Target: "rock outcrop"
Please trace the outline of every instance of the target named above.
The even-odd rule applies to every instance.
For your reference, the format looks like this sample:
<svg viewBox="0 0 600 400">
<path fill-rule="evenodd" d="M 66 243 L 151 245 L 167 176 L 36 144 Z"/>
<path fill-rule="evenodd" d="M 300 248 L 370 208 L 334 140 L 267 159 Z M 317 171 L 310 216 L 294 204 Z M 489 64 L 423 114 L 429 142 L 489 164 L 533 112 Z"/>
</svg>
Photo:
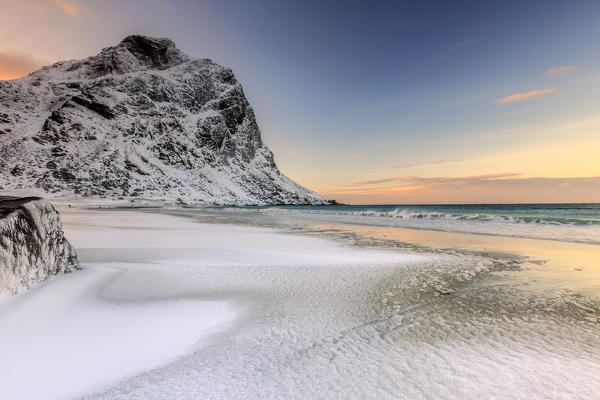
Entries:
<svg viewBox="0 0 600 400">
<path fill-rule="evenodd" d="M 0 190 L 29 190 L 52 197 L 70 195 L 83 198 L 132 199 L 141 198 L 199 204 L 323 204 L 321 197 L 293 182 L 278 170 L 272 152 L 263 144 L 253 111 L 232 71 L 206 59 L 194 59 L 180 51 L 170 39 L 129 36 L 116 46 L 105 48 L 98 55 L 82 60 L 59 62 L 15 81 L 0 81 Z"/>
<path fill-rule="evenodd" d="M 39 198 L 22 198 L 0 197 L 0 299 L 5 298 L 57 274 L 71 272 L 79 268 L 78 260 L 75 252 L 69 242 L 65 239 L 59 215 L 50 202 Z"/>
</svg>

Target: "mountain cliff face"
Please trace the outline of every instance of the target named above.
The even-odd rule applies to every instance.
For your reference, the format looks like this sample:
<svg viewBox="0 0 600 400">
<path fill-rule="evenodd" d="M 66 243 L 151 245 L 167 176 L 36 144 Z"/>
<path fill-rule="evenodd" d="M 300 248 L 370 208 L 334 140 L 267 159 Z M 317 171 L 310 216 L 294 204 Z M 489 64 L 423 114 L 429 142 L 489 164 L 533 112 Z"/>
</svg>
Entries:
<svg viewBox="0 0 600 400">
<path fill-rule="evenodd" d="M 70 243 L 65 239 L 59 215 L 54 208 L 48 201 L 38 198 L 18 198 L 0 197 L 0 300 L 18 292 L 57 274 L 71 272 L 79 268 L 77 257 Z"/>
<path fill-rule="evenodd" d="M 318 195 L 296 184 L 278 171 L 271 151 L 263 144 L 253 111 L 231 70 L 220 66 L 208 59 L 193 59 L 177 49 L 170 39 L 129 36 L 116 46 L 103 49 L 98 55 L 83 60 L 59 62 L 15 81 L 0 81 L 0 190 L 30 190 L 52 195 L 116 199 L 150 199 L 191 203 L 228 204 L 304 204 L 325 202 Z"/>
</svg>

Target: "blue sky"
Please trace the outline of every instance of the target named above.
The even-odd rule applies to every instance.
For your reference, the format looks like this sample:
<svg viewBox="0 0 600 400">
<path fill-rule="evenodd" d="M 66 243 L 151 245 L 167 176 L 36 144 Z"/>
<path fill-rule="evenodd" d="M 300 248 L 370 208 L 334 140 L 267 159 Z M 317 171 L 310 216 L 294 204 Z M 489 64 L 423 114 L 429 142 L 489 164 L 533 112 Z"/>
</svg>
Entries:
<svg viewBox="0 0 600 400">
<path fill-rule="evenodd" d="M 541 156 L 538 168 L 511 159 L 511 154 L 555 146 L 573 139 L 586 146 L 595 145 L 594 135 L 600 125 L 596 119 L 600 105 L 600 1 L 455 1 L 451 2 L 263 1 L 91 1 L 57 0 L 20 2 L 0 0 L 10 12 L 3 16 L 0 32 L 5 52 L 26 54 L 41 61 L 86 57 L 132 33 L 171 37 L 181 49 L 194 56 L 210 58 L 234 70 L 257 114 L 265 142 L 271 147 L 281 168 L 294 179 L 330 197 L 346 198 L 355 183 L 397 177 L 399 170 L 389 167 L 409 164 L 414 166 L 400 168 L 406 175 L 424 177 L 464 176 L 518 172 L 522 177 L 571 178 L 600 176 L 600 169 L 573 152 L 571 164 L 558 172 L 551 163 L 552 155 Z M 521 93 L 529 93 L 524 100 L 498 104 L 498 99 Z M 45 13 L 23 8 L 24 4 L 47 4 Z M 24 31 L 24 21 L 36 27 Z M 535 98 L 533 91 L 548 91 Z M 383 201 L 374 194 L 373 202 Z"/>
</svg>

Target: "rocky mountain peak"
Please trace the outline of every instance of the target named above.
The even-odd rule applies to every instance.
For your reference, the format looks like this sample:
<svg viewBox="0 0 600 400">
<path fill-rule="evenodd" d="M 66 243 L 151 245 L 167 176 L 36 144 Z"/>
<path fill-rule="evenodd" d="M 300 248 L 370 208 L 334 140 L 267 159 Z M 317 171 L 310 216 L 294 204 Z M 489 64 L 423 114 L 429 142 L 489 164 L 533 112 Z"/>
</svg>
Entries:
<svg viewBox="0 0 600 400">
<path fill-rule="evenodd" d="M 61 62 L 45 67 L 25 78 L 13 81 L 0 81 L 0 189 L 36 190 L 38 194 L 56 193 L 86 197 L 113 199 L 133 199 L 141 198 L 194 203 L 233 204 L 300 204 L 325 202 L 319 196 L 291 181 L 278 170 L 271 151 L 264 145 L 253 111 L 232 71 L 206 59 L 195 59 L 178 50 L 170 39 L 131 35 L 115 46 L 104 48 L 99 54 L 86 59 Z"/>
<path fill-rule="evenodd" d="M 149 54 L 153 52 L 161 53 L 165 51 L 167 48 L 176 49 L 176 45 L 171 39 L 165 38 L 158 38 L 141 35 L 134 35 L 136 34 L 127 36 L 118 45 L 127 47 L 131 52 L 140 51 Z"/>
<path fill-rule="evenodd" d="M 188 56 L 176 48 L 175 43 L 169 39 L 165 38 L 155 38 L 139 35 L 130 35 L 123 39 L 118 45 L 105 48 L 96 56 L 89 59 L 92 69 L 92 73 L 96 76 L 100 76 L 112 73 L 124 73 L 147 69 L 157 69 L 161 70 L 166 69 L 190 60 Z"/>
<path fill-rule="evenodd" d="M 124 47 L 139 60 L 143 64 L 153 68 L 163 68 L 172 66 L 188 60 L 189 58 L 176 48 L 175 42 L 167 38 L 155 38 L 139 35 L 131 35 L 124 38 L 118 46 Z"/>
</svg>

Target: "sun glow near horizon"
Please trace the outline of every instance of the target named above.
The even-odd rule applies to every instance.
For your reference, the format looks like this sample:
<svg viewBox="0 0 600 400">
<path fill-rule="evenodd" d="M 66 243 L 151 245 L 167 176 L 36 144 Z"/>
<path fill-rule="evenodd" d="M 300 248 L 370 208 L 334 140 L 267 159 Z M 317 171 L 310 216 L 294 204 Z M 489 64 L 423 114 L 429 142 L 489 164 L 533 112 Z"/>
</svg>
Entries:
<svg viewBox="0 0 600 400">
<path fill-rule="evenodd" d="M 600 30 L 592 17 L 598 6 L 575 8 L 546 7 L 543 14 L 534 7 L 523 7 L 521 16 L 510 21 L 521 33 L 505 28 L 505 16 L 495 16 L 493 5 L 477 5 L 488 24 L 486 29 L 465 19 L 463 24 L 446 25 L 445 12 L 437 14 L 415 5 L 404 11 L 393 7 L 384 15 L 372 7 L 361 6 L 360 19 L 355 10 L 324 7 L 316 16 L 302 5 L 254 6 L 250 8 L 263 27 L 260 31 L 246 19 L 248 8 L 242 3 L 200 6 L 184 1 L 178 5 L 134 0 L 127 6 L 93 0 L 0 0 L 3 11 L 0 27 L 0 80 L 16 79 L 55 61 L 90 56 L 132 32 L 169 37 L 192 56 L 210 57 L 234 70 L 255 110 L 266 144 L 273 150 L 278 165 L 290 178 L 330 199 L 353 203 L 430 203 L 600 201 L 600 122 L 597 112 L 600 107 L 599 45 Z M 389 29 L 383 38 L 379 29 L 367 29 L 359 35 L 345 23 L 370 19 L 386 21 Z M 315 33 L 303 30 L 300 23 L 282 26 L 276 22 L 289 20 L 311 23 Z M 424 23 L 437 27 L 429 39 L 417 34 Z M 228 28 L 214 23 L 225 12 L 233 23 Z M 345 35 L 323 34 L 333 26 Z M 143 4 L 145 15 L 135 12 Z M 321 68 L 310 60 L 320 60 Z"/>
<path fill-rule="evenodd" d="M 490 149 L 479 157 L 461 159 L 435 160 L 388 166 L 381 164 L 375 175 L 370 167 L 370 174 L 361 174 L 361 178 L 336 186 L 337 177 L 316 190 L 325 197 L 353 204 L 432 203 L 509 203 L 600 202 L 600 163 L 597 155 L 600 148 L 600 118 L 591 118 L 544 130 L 545 134 L 554 138 L 540 145 L 536 143 L 499 152 Z"/>
</svg>

